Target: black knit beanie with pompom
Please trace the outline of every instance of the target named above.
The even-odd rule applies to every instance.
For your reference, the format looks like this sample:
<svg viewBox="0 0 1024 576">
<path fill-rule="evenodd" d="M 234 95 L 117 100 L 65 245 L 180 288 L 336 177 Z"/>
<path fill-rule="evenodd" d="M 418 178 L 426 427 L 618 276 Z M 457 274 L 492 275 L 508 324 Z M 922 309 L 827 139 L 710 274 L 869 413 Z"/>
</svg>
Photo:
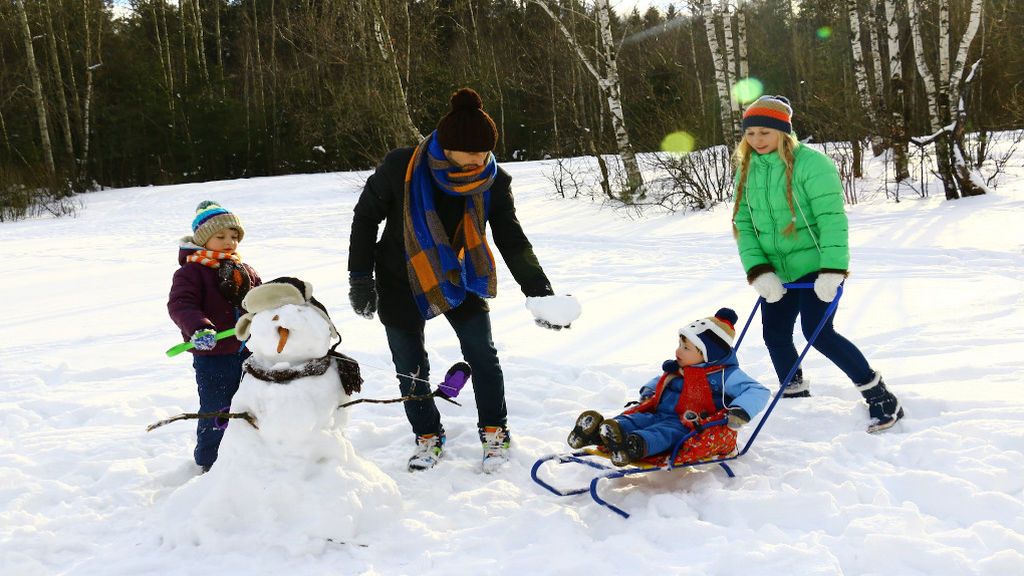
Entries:
<svg viewBox="0 0 1024 576">
<path fill-rule="evenodd" d="M 450 110 L 437 124 L 437 139 L 443 149 L 464 152 L 482 152 L 493 151 L 497 143 L 498 133 L 494 120 L 483 110 L 483 103 L 478 93 L 470 88 L 461 88 L 454 93 L 450 100 Z"/>
</svg>

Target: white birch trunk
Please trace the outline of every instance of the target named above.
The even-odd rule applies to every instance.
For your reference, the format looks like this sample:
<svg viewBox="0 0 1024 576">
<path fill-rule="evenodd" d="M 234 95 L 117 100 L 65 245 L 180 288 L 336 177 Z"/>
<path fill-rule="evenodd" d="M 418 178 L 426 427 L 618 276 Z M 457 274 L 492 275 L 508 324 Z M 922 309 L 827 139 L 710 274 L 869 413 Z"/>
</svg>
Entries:
<svg viewBox="0 0 1024 576">
<path fill-rule="evenodd" d="M 729 100 L 731 113 L 731 124 L 732 138 L 734 142 L 739 142 L 741 112 L 738 99 L 731 97 L 731 90 L 736 81 L 736 65 L 734 37 L 731 8 L 728 0 L 722 0 L 722 18 L 724 38 L 724 52 L 723 57 L 725 65 L 725 82 L 730 91 L 730 96 Z"/>
<path fill-rule="evenodd" d="M 221 29 L 220 0 L 213 0 L 214 12 L 214 29 L 215 39 L 216 59 L 218 70 L 218 78 L 220 85 L 222 98 L 225 97 L 226 91 L 224 83 L 224 73 L 223 50 L 222 34 Z"/>
<path fill-rule="evenodd" d="M 159 0 L 160 10 L 160 19 L 156 26 L 159 30 L 159 23 L 163 24 L 164 39 L 163 46 L 164 51 L 161 57 L 166 61 L 165 68 L 167 72 L 167 85 L 166 85 L 171 128 L 174 129 L 176 123 L 175 116 L 176 104 L 174 96 L 175 92 L 174 87 L 174 73 L 173 64 L 171 56 L 171 34 L 167 24 L 166 15 L 167 7 L 164 0 Z"/>
<path fill-rule="evenodd" d="M 961 96 L 957 101 L 953 125 L 953 131 L 951 137 L 957 182 L 961 195 L 965 197 L 985 194 L 989 191 L 982 177 L 970 165 L 967 159 L 967 152 L 964 143 L 964 132 L 967 119 L 966 106 Z M 972 81 L 981 63 L 980 59 L 973 64 L 967 77 L 963 82 L 963 91 L 965 91 Z M 974 6 L 981 0 L 973 0 L 972 5 L 971 19 L 980 18 L 980 7 Z M 963 40 L 969 37 L 973 40 L 974 32 L 970 31 L 971 23 L 969 23 L 968 30 L 961 42 L 961 50 L 964 46 Z M 966 57 L 966 49 L 962 52 Z"/>
<path fill-rule="evenodd" d="M 889 57 L 890 90 L 887 105 L 891 121 L 890 137 L 895 167 L 895 178 L 897 182 L 901 182 L 909 177 L 909 172 L 906 147 L 906 134 L 905 119 L 903 115 L 904 83 L 902 76 L 902 64 L 899 51 L 899 30 L 898 13 L 895 0 L 885 0 L 884 5 L 887 28 L 887 34 Z"/>
<path fill-rule="evenodd" d="M 874 127 L 877 125 L 875 119 L 874 108 L 871 97 L 867 71 L 864 60 L 861 32 L 861 25 L 860 12 L 857 0 L 847 0 L 847 9 L 850 25 L 850 40 L 852 52 L 856 87 L 861 108 L 868 121 L 868 126 Z M 876 132 L 869 135 L 873 150 L 881 147 L 881 138 Z"/>
<path fill-rule="evenodd" d="M 372 8 L 373 12 L 372 22 L 375 40 L 384 64 L 383 72 L 390 87 L 386 89 L 390 96 L 391 102 L 391 112 L 397 123 L 393 131 L 399 144 L 408 145 L 413 145 L 419 142 L 423 137 L 411 119 L 400 72 L 395 54 L 396 54 L 379 1 L 373 0 Z"/>
<path fill-rule="evenodd" d="M 744 9 L 746 5 L 746 0 L 740 0 L 738 1 L 736 30 L 737 38 L 737 50 L 739 69 L 739 79 L 745 79 L 749 77 L 749 69 L 747 49 L 746 30 L 746 12 Z"/>
<path fill-rule="evenodd" d="M 70 118 L 61 69 L 55 31 L 50 8 L 50 1 L 46 0 L 44 4 L 46 17 L 47 35 L 51 67 L 56 85 L 56 91 L 58 106 L 60 113 L 61 126 L 64 138 L 65 150 L 68 159 L 74 159 L 74 153 Z"/>
<path fill-rule="evenodd" d="M 937 87 L 940 93 L 950 94 L 949 89 L 951 84 L 950 69 L 950 36 L 951 32 L 949 28 L 949 9 L 948 0 L 938 0 L 938 7 L 939 20 L 938 31 L 939 36 L 938 41 L 938 82 Z M 950 100 L 949 106 L 951 110 L 955 104 L 955 100 Z"/>
<path fill-rule="evenodd" d="M 937 87 L 934 76 L 927 64 L 920 24 L 920 13 L 919 0 L 908 0 L 908 9 L 911 28 L 911 33 L 917 70 L 922 80 L 928 103 L 929 119 L 929 128 L 932 133 L 939 131 L 943 124 L 937 97 Z"/>
<path fill-rule="evenodd" d="M 633 201 L 633 194 L 644 184 L 628 134 L 621 103 L 620 84 L 610 23 L 610 8 L 608 0 L 597 0 L 595 8 L 598 19 L 597 31 L 602 47 L 601 55 L 604 72 L 600 72 L 595 64 L 584 52 L 582 47 L 544 0 L 529 0 L 544 11 L 559 28 L 563 36 L 576 53 L 580 61 L 596 80 L 600 89 L 606 100 L 615 137 L 617 149 L 626 173 L 626 189 L 619 198 L 626 203 Z"/>
<path fill-rule="evenodd" d="M 709 47 L 711 54 L 721 117 L 721 125 L 723 140 L 730 151 L 735 147 L 736 143 L 733 132 L 732 125 L 730 97 L 726 73 L 726 67 L 718 42 L 715 18 L 714 0 L 703 0 L 702 8 Z"/>
<path fill-rule="evenodd" d="M 643 183 L 636 157 L 627 132 L 621 100 L 619 75 L 617 70 L 616 53 L 612 36 L 610 17 L 611 8 L 608 0 L 598 0 L 596 8 L 601 34 L 605 74 L 603 81 L 605 85 L 605 92 L 618 151 L 622 159 L 627 179 L 627 189 L 623 193 L 623 201 L 631 202 L 633 193 L 639 189 Z"/>
<path fill-rule="evenodd" d="M 968 25 L 960 42 L 950 75 L 950 107 L 959 105 L 962 77 L 970 47 L 974 40 L 981 22 L 984 3 L 983 0 L 972 0 L 969 15 Z"/>
<path fill-rule="evenodd" d="M 94 70 L 103 64 L 92 64 L 92 35 L 89 23 L 90 19 L 89 6 L 90 0 L 83 0 L 85 43 L 85 49 L 84 53 L 86 69 L 86 92 L 83 105 L 83 133 L 82 156 L 80 162 L 78 178 L 80 182 L 84 182 L 87 175 L 91 140 L 90 134 L 91 130 L 91 109 L 94 81 Z M 98 19 L 100 26 L 96 31 L 96 52 L 100 53 L 102 33 L 102 20 Z"/>
<path fill-rule="evenodd" d="M 185 16 L 184 2 L 188 0 L 178 0 L 178 12 L 180 28 L 180 32 L 182 72 L 182 84 L 188 87 L 188 44 L 186 30 L 187 19 Z M 254 12 L 255 10 L 255 2 L 254 4 Z"/>
<path fill-rule="evenodd" d="M 199 0 L 193 0 L 192 8 L 195 30 L 193 36 L 195 56 L 199 64 L 201 73 L 205 82 L 209 87 L 210 79 L 209 72 L 206 60 L 205 43 L 205 35 L 203 27 L 201 8 Z"/>
<path fill-rule="evenodd" d="M 43 96 L 43 89 L 36 61 L 32 40 L 32 34 L 23 0 L 13 0 L 22 29 L 27 62 L 33 87 L 38 126 L 41 134 L 41 142 L 44 159 L 49 175 L 55 175 L 56 171 L 49 132 L 45 102 Z"/>
<path fill-rule="evenodd" d="M 874 89 L 873 93 L 875 101 L 875 110 L 877 111 L 880 103 L 884 101 L 884 86 L 880 38 L 878 32 L 878 22 L 876 16 L 877 0 L 868 0 L 869 9 L 866 14 L 866 22 L 869 34 L 870 59 L 874 78 Z"/>
<path fill-rule="evenodd" d="M 696 35 L 691 28 L 690 37 L 691 41 L 690 43 L 692 63 L 695 71 L 700 69 L 697 58 L 696 51 Z M 700 109 L 703 111 L 706 107 L 705 97 L 703 87 L 703 82 L 700 81 L 696 82 L 698 90 L 699 98 L 701 105 Z"/>
</svg>

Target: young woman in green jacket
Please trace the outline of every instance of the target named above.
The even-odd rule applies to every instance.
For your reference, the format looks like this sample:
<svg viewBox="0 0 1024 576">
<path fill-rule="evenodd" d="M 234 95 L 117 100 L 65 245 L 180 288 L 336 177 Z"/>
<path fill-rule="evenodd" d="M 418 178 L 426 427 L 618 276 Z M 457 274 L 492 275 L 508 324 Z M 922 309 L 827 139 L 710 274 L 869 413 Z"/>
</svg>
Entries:
<svg viewBox="0 0 1024 576">
<path fill-rule="evenodd" d="M 772 362 L 781 382 L 798 358 L 793 338 L 796 319 L 799 315 L 805 337 L 810 337 L 847 275 L 849 262 L 848 223 L 844 207 L 844 195 L 837 169 L 829 157 L 798 142 L 792 132 L 792 109 L 786 97 L 762 96 L 745 111 L 742 123 L 744 136 L 734 155 L 737 169 L 733 226 L 741 260 L 749 282 L 766 301 L 762 308 L 763 334 Z M 871 422 L 867 431 L 875 432 L 891 428 L 904 414 L 898 400 L 887 388 L 879 372 L 873 369 L 857 347 L 835 331 L 830 317 L 813 346 L 842 370 L 855 384 L 868 405 Z M 811 394 L 801 369 L 784 392 L 784 397 L 805 397 Z M 814 290 L 786 290 L 783 283 L 814 283 Z"/>
</svg>

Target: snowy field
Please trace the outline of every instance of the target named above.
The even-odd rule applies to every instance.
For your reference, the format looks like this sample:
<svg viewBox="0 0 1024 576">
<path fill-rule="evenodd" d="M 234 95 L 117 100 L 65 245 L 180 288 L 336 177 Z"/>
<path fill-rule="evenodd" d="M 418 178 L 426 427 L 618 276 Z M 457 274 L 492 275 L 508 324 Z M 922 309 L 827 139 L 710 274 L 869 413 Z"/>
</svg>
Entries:
<svg viewBox="0 0 1024 576">
<path fill-rule="evenodd" d="M 439 403 L 448 433 L 447 457 L 434 471 L 412 474 L 404 470 L 413 436 L 398 404 L 351 406 L 346 434 L 359 454 L 377 464 L 398 485 L 402 510 L 380 519 L 384 528 L 300 554 L 258 539 L 259 529 L 226 514 L 217 534 L 175 547 L 162 538 L 165 507 L 175 490 L 198 479 L 192 456 L 194 422 L 178 422 L 146 434 L 146 425 L 173 414 L 195 411 L 198 404 L 190 358 L 162 354 L 180 339 L 164 308 L 181 236 L 187 233 L 195 204 L 213 198 L 242 217 L 247 232 L 239 253 L 267 279 L 289 274 L 310 281 L 344 336 L 341 350 L 363 362 L 364 398 L 390 398 L 398 391 L 382 326 L 352 314 L 347 301 L 347 248 L 352 209 L 367 173 L 306 175 L 88 193 L 78 218 L 0 223 L 0 252 L 4 260 L 0 362 L 0 570 L 3 576 L 261 574 L 481 574 L 903 575 L 1024 574 L 1024 167 L 1017 157 L 999 190 L 990 195 L 947 203 L 934 183 L 931 198 L 887 202 L 877 195 L 850 208 L 852 269 L 836 326 L 859 346 L 901 400 L 908 416 L 887 434 L 866 434 L 867 414 L 855 389 L 834 366 L 813 351 L 804 364 L 814 397 L 781 402 L 749 454 L 733 464 L 733 480 L 716 467 L 606 482 L 602 494 L 634 515 L 626 521 L 582 496 L 557 498 L 530 481 L 530 467 L 539 456 L 568 449 L 563 441 L 577 413 L 590 408 L 613 414 L 674 353 L 677 327 L 729 305 L 745 320 L 756 295 L 746 284 L 729 230 L 730 205 L 709 213 L 633 216 L 585 201 L 557 199 L 547 178 L 552 163 L 509 163 L 520 218 L 557 292 L 578 296 L 584 312 L 570 330 L 555 332 L 535 327 L 521 293 L 502 263 L 492 320 L 506 381 L 514 450 L 512 462 L 494 475 L 482 474 L 471 390 L 463 391 L 464 408 Z M 428 323 L 428 347 L 435 374 L 460 359 L 457 342 L 445 321 Z M 742 367 L 774 389 L 775 384 L 756 321 L 739 354 Z M 582 474 L 562 470 L 555 478 L 563 485 L 584 483 Z M 294 499 L 304 498 L 303 485 L 295 484 Z"/>
</svg>

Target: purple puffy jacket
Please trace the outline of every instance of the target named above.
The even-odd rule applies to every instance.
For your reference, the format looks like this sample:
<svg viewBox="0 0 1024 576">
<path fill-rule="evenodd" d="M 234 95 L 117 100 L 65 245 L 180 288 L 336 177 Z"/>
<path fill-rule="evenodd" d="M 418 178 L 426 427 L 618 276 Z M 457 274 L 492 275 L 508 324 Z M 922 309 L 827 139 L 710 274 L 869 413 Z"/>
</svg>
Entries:
<svg viewBox="0 0 1024 576">
<path fill-rule="evenodd" d="M 182 248 L 179 252 L 178 257 L 180 268 L 174 273 L 167 306 L 170 317 L 179 328 L 185 341 L 189 341 L 194 331 L 205 328 L 211 328 L 220 331 L 235 327 L 236 319 L 243 313 L 223 296 L 218 288 L 218 274 L 216 269 L 197 263 L 187 263 L 186 258 L 195 250 Z M 221 355 L 237 353 L 242 343 L 233 336 L 219 341 L 214 349 L 207 351 L 191 350 L 195 355 Z M 251 287 L 259 286 L 262 282 L 255 270 L 247 264 L 243 264 L 250 277 Z"/>
</svg>

